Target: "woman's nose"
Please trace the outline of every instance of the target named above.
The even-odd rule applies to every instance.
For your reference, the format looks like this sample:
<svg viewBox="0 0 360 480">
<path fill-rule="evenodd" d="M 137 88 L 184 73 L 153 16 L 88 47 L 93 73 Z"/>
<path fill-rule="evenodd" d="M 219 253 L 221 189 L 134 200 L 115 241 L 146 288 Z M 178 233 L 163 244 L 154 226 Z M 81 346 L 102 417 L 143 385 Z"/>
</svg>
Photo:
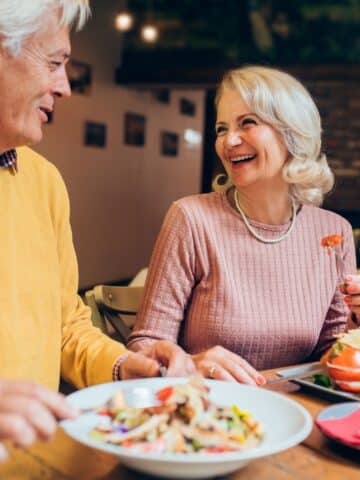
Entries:
<svg viewBox="0 0 360 480">
<path fill-rule="evenodd" d="M 226 146 L 229 148 L 239 145 L 242 143 L 242 139 L 240 133 L 232 130 L 228 132 L 225 139 Z"/>
</svg>

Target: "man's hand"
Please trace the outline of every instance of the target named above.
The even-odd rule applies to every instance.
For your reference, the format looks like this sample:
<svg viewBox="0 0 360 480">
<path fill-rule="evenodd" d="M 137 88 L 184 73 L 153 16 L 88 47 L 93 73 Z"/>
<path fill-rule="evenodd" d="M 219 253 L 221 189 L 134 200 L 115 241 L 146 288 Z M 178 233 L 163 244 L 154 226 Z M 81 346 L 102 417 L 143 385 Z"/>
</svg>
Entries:
<svg viewBox="0 0 360 480">
<path fill-rule="evenodd" d="M 0 380 L 0 440 L 11 440 L 16 446 L 29 447 L 37 438 L 45 441 L 49 440 L 55 432 L 57 425 L 57 420 L 75 418 L 78 414 L 77 410 L 68 404 L 64 396 L 31 382 L 8 380 Z M 4 461 L 7 457 L 7 453 L 5 448 L 0 442 L 0 461 Z"/>
<path fill-rule="evenodd" d="M 192 375 L 195 371 L 195 367 L 192 361 L 191 356 L 184 352 L 182 348 L 172 342 L 161 340 L 154 343 L 140 352 L 135 353 L 130 353 L 127 359 L 121 364 L 120 373 L 122 379 L 129 379 L 145 377 L 155 377 L 160 375 L 160 366 L 164 366 L 167 372 L 166 376 L 171 377 Z"/>
</svg>

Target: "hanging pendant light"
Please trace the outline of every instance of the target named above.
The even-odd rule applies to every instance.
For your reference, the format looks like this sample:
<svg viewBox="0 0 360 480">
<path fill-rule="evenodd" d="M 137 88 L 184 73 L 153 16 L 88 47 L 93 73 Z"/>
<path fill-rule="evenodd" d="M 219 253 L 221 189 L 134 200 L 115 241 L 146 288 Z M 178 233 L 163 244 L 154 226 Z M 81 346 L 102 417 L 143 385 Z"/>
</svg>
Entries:
<svg viewBox="0 0 360 480">
<path fill-rule="evenodd" d="M 150 24 L 147 24 L 142 27 L 141 32 L 141 36 L 144 41 L 148 43 L 153 43 L 157 41 L 159 35 L 159 31 L 158 30 L 154 25 Z"/>
<path fill-rule="evenodd" d="M 147 5 L 147 19 L 146 23 L 142 26 L 141 31 L 141 36 L 143 40 L 144 41 L 148 43 L 155 43 L 158 39 L 159 35 L 159 31 L 158 29 L 154 24 L 153 19 L 153 15 L 152 0 L 148 0 Z"/>
<path fill-rule="evenodd" d="M 134 21 L 133 17 L 130 13 L 126 11 L 121 11 L 123 12 L 118 13 L 115 19 L 115 25 L 117 30 L 122 31 L 127 31 L 131 29 L 133 25 Z"/>
</svg>

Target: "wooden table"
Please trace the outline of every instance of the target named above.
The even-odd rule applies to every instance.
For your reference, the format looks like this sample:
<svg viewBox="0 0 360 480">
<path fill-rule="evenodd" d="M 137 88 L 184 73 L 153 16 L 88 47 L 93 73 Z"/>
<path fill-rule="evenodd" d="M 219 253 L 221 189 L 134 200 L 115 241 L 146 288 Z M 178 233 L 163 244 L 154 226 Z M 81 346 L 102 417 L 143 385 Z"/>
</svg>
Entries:
<svg viewBox="0 0 360 480">
<path fill-rule="evenodd" d="M 67 437 L 63 431 L 59 429 L 54 439 L 46 445 L 38 443 L 29 450 L 25 450 L 10 448 L 10 460 L 0 468 L 0 480 L 93 480 L 97 479 L 108 480 L 145 480 L 151 477 L 130 471 L 121 466 L 120 462 L 116 457 L 91 449 L 80 444 Z M 329 442 L 315 426 L 312 433 L 302 444 L 281 453 L 253 461 L 244 468 L 225 478 L 229 480 L 290 480 L 294 479 L 309 480 L 360 480 L 360 451 L 349 449 Z M 330 403 L 328 399 L 317 397 L 299 389 L 298 387 L 288 383 L 283 386 L 284 393 L 302 404 L 315 417 L 318 412 Z M 265 372 L 268 377 L 274 376 L 273 371 Z"/>
</svg>

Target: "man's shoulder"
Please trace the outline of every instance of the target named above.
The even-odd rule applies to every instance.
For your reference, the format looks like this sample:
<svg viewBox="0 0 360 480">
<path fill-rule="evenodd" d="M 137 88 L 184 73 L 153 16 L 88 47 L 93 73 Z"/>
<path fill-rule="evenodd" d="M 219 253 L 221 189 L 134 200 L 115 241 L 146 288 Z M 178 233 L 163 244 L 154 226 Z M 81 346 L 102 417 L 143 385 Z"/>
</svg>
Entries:
<svg viewBox="0 0 360 480">
<path fill-rule="evenodd" d="M 53 177 L 55 181 L 55 179 L 60 179 L 61 176 L 57 168 L 42 155 L 37 152 L 29 147 L 20 147 L 16 149 L 18 158 L 19 165 L 19 169 L 20 169 L 31 175 L 32 174 L 35 176 L 40 175 L 44 175 L 47 177 Z"/>
</svg>

